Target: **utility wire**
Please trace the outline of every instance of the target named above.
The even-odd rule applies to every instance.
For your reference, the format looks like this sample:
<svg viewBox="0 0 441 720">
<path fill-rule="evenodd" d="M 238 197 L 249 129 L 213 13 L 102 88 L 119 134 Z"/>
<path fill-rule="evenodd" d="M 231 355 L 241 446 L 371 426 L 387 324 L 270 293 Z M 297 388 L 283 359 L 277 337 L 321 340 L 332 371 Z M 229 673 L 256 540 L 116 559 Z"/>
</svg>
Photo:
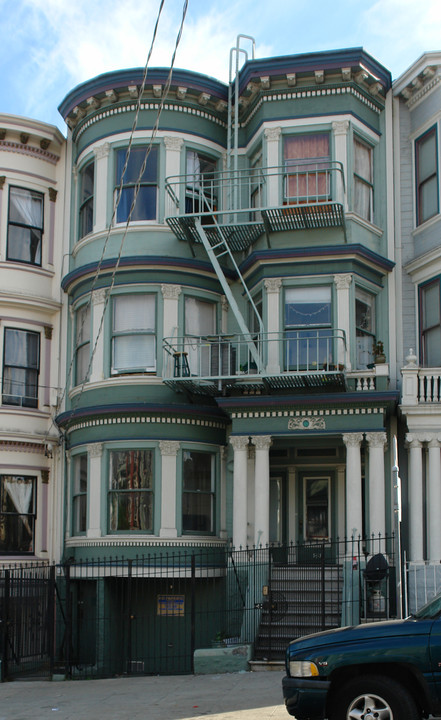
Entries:
<svg viewBox="0 0 441 720">
<path fill-rule="evenodd" d="M 119 268 L 124 245 L 140 188 L 141 182 L 154 141 L 158 132 L 161 115 L 170 89 L 174 64 L 182 33 L 188 7 L 188 0 L 184 0 L 181 22 L 177 36 L 168 74 L 162 95 L 151 137 L 145 153 L 144 159 L 135 185 L 133 198 L 125 226 L 116 263 L 112 273 L 110 285 L 106 289 L 105 299 L 99 327 L 87 370 L 81 386 L 80 391 L 73 402 L 70 416 L 71 418 L 80 401 L 90 374 L 99 339 L 101 335 L 106 311 L 115 282 L 116 274 Z M 106 238 L 107 243 L 121 197 L 123 188 L 123 178 L 128 165 L 134 132 L 136 128 L 141 102 L 142 93 L 144 89 L 147 75 L 147 64 L 146 66 L 143 81 L 139 91 L 137 107 L 124 167 L 113 212 L 112 219 Z M 96 284 L 103 257 L 102 255 L 94 280 Z M 77 346 L 75 346 L 71 364 L 71 370 Z M 90 292 L 89 304 L 90 305 L 94 284 Z M 153 46 L 153 42 L 147 60 L 148 64 Z M 67 388 L 67 383 L 63 396 L 65 395 Z M 163 4 L 164 0 L 161 3 L 161 11 Z M 158 22 L 155 27 L 155 35 Z"/>
</svg>

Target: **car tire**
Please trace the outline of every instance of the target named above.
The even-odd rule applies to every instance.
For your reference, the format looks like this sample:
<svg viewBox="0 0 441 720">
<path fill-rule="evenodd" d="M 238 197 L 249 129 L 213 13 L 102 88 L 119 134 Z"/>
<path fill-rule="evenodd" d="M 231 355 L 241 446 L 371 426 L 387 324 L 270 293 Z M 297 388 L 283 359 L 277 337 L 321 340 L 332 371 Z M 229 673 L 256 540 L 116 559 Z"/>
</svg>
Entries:
<svg viewBox="0 0 441 720">
<path fill-rule="evenodd" d="M 390 678 L 373 675 L 355 678 L 342 687 L 335 696 L 329 714 L 329 720 L 353 720 L 363 717 L 370 720 L 379 717 L 383 720 L 420 720 L 422 714 L 418 710 L 414 700 L 403 685 Z"/>
</svg>

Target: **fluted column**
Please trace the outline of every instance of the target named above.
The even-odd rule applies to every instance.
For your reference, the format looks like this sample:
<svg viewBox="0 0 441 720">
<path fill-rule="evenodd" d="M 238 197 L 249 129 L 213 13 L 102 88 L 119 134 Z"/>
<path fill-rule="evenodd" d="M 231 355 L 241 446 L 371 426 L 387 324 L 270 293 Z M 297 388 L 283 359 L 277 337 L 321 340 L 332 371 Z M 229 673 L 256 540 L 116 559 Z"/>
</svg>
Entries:
<svg viewBox="0 0 441 720">
<path fill-rule="evenodd" d="M 361 454 L 360 449 L 363 438 L 363 433 L 348 433 L 343 435 L 343 440 L 346 446 L 346 535 L 349 537 L 357 537 L 362 534 L 362 492 L 361 469 Z"/>
<path fill-rule="evenodd" d="M 281 134 L 281 127 L 267 128 L 264 133 L 266 142 L 267 166 L 274 169 L 273 173 L 269 169 L 267 180 L 267 205 L 270 207 L 274 207 L 280 205 L 279 192 L 279 177 L 277 169 L 280 163 L 279 156 L 279 146 Z"/>
<path fill-rule="evenodd" d="M 110 144 L 106 142 L 101 145 L 96 147 L 94 151 L 95 155 L 95 207 L 93 232 L 104 231 L 108 225 L 107 209 L 108 205 L 108 188 L 109 166 Z"/>
<path fill-rule="evenodd" d="M 176 488 L 177 454 L 180 448 L 180 443 L 177 441 L 160 441 L 159 444 L 161 455 L 162 466 L 161 471 L 161 512 L 160 529 L 159 533 L 160 537 L 174 538 L 177 537 L 176 519 Z"/>
<path fill-rule="evenodd" d="M 409 512 L 409 529 L 410 551 L 410 560 L 413 562 L 423 562 L 423 529 L 424 525 L 423 520 L 423 475 L 422 452 L 422 441 L 409 433 L 406 438 L 408 444 L 409 454 L 408 500 Z"/>
<path fill-rule="evenodd" d="M 247 470 L 248 444 L 249 440 L 248 436 L 241 436 L 235 435 L 230 438 L 230 442 L 233 447 L 234 453 L 233 488 L 233 544 L 236 549 L 246 547 L 247 541 Z"/>
<path fill-rule="evenodd" d="M 88 487 L 88 520 L 87 537 L 94 538 L 101 537 L 102 533 L 101 520 L 101 510 L 102 506 L 101 497 L 101 474 L 103 447 L 101 443 L 88 444 L 87 449 L 89 458 Z"/>
<path fill-rule="evenodd" d="M 249 436 L 231 436 L 230 442 L 234 450 L 233 491 L 233 545 L 237 549 L 246 547 L 247 541 L 247 455 L 249 440 Z"/>
<path fill-rule="evenodd" d="M 369 476 L 368 480 L 369 484 L 369 534 L 377 539 L 380 535 L 383 540 L 381 548 L 376 544 L 377 551 L 385 552 L 384 539 L 386 532 L 385 495 L 385 480 L 384 457 L 386 442 L 386 433 L 382 432 L 365 433 L 369 451 Z"/>
<path fill-rule="evenodd" d="M 349 351 L 350 327 L 350 287 L 352 283 L 352 275 L 348 273 L 340 274 L 334 276 L 334 282 L 337 294 L 337 322 L 338 328 L 344 331 L 346 340 L 346 349 L 342 341 L 339 341 L 337 349 L 338 355 L 338 363 L 345 366 L 346 370 L 351 370 L 351 365 Z"/>
<path fill-rule="evenodd" d="M 263 436 L 254 436 L 250 438 L 256 448 L 255 469 L 255 491 L 254 544 L 257 546 L 266 546 L 269 542 L 269 494 L 270 474 L 269 451 L 272 443 L 270 435 Z"/>
<path fill-rule="evenodd" d="M 441 510 L 441 466 L 440 437 L 433 435 L 428 444 L 428 485 L 427 489 L 428 503 L 428 555 L 430 563 L 441 563 L 441 524 L 440 520 Z"/>
<path fill-rule="evenodd" d="M 220 473 L 219 496 L 220 511 L 219 516 L 220 525 L 219 528 L 219 537 L 223 539 L 227 538 L 226 521 L 226 461 L 227 455 L 225 446 L 220 446 Z"/>
</svg>

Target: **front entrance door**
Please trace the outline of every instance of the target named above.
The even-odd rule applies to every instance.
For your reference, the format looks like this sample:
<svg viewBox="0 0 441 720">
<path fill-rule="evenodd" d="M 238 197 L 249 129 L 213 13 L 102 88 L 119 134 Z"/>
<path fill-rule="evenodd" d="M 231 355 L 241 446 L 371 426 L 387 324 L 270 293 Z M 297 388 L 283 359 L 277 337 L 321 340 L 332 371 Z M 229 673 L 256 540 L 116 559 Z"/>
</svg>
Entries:
<svg viewBox="0 0 441 720">
<path fill-rule="evenodd" d="M 303 474 L 300 479 L 299 488 L 300 493 L 299 502 L 300 511 L 299 516 L 300 525 L 299 528 L 299 537 L 302 542 L 316 542 L 330 539 L 332 530 L 331 525 L 331 476 L 328 474 L 308 472 Z"/>
</svg>

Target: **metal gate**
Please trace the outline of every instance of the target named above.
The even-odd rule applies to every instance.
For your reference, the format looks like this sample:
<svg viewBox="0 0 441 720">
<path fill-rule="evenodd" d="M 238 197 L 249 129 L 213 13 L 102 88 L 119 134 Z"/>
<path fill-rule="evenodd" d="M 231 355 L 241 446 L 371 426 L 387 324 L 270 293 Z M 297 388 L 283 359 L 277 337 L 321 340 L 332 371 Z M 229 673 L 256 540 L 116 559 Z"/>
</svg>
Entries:
<svg viewBox="0 0 441 720">
<path fill-rule="evenodd" d="M 0 627 L 1 675 L 3 680 L 29 675 L 34 676 L 44 676 L 52 673 L 55 584 L 55 567 L 46 565 L 24 566 L 0 570 Z"/>
</svg>

